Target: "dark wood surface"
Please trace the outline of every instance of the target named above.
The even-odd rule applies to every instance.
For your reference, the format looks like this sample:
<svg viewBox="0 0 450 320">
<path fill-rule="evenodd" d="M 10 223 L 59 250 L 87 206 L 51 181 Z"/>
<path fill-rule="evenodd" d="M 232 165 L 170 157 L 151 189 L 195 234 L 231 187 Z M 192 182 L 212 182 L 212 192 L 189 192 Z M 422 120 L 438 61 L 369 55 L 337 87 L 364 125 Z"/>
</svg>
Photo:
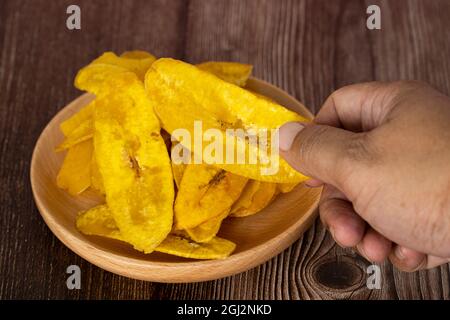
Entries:
<svg viewBox="0 0 450 320">
<path fill-rule="evenodd" d="M 333 90 L 350 83 L 374 80 L 417 79 L 426 81 L 450 95 L 450 0 L 395 0 L 388 1 L 332 0 L 286 1 L 241 0 L 170 1 L 98 0 L 94 1 L 0 0 L 0 297 L 4 299 L 24 298 L 39 299 L 67 298 L 72 299 L 307 299 L 381 299 L 450 299 L 450 272 L 448 264 L 432 270 L 409 274 L 397 271 L 388 263 L 382 264 L 382 285 L 380 290 L 369 290 L 366 286 L 366 262 L 350 250 L 340 249 L 318 222 L 299 240 L 281 254 L 261 266 L 234 276 L 210 282 L 189 284 L 164 284 L 143 282 L 124 278 L 99 269 L 77 256 L 59 242 L 46 226 L 35 207 L 29 183 L 29 167 L 32 150 L 41 131 L 58 110 L 80 94 L 71 84 L 78 69 L 103 52 L 109 50 L 120 52 L 131 49 L 145 49 L 159 56 L 169 56 L 195 63 L 207 60 L 229 60 L 250 63 L 255 66 L 255 75 L 285 89 L 315 111 Z M 369 4 L 380 4 L 382 16 L 382 30 L 370 31 L 365 27 L 366 9 Z M 66 9 L 69 4 L 79 4 L 82 11 L 80 31 L 70 31 L 65 27 Z M 72 264 L 80 265 L 82 273 L 82 290 L 67 290 L 65 269 Z"/>
</svg>

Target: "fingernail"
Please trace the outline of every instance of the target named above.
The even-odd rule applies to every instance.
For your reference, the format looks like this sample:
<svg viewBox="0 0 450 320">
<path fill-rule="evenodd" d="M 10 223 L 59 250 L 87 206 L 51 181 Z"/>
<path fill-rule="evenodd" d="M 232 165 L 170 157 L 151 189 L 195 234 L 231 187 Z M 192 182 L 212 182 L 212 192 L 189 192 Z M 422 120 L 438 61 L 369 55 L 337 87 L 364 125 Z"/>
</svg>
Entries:
<svg viewBox="0 0 450 320">
<path fill-rule="evenodd" d="M 306 187 L 313 188 L 319 187 L 323 185 L 323 182 L 317 179 L 309 179 L 305 181 L 304 180 L 304 184 Z"/>
<path fill-rule="evenodd" d="M 337 240 L 335 236 L 335 232 L 333 228 L 329 227 L 328 228 L 328 229 L 331 235 L 334 240 L 341 248 L 345 248 L 345 246 L 344 246 Z"/>
<path fill-rule="evenodd" d="M 285 124 L 280 128 L 279 133 L 279 146 L 280 150 L 285 151 L 289 151 L 293 143 L 295 138 L 300 131 L 304 128 L 304 125 L 300 123 L 296 122 L 290 122 Z"/>
<path fill-rule="evenodd" d="M 360 242 L 356 247 L 360 255 L 367 260 L 367 261 L 372 262 L 371 259 L 368 258 L 363 247 L 362 243 Z"/>
</svg>

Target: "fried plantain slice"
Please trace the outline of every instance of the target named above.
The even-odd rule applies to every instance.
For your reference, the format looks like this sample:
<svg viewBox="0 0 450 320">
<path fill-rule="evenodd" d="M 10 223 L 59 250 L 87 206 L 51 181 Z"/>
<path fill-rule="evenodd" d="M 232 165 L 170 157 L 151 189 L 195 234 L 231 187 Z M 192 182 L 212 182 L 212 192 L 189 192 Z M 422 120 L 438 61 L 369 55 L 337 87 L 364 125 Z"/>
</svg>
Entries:
<svg viewBox="0 0 450 320">
<path fill-rule="evenodd" d="M 92 156 L 91 163 L 91 187 L 99 193 L 103 195 L 105 194 L 104 186 L 103 183 L 103 179 L 99 170 L 97 162 L 95 155 L 95 151 Z"/>
<path fill-rule="evenodd" d="M 133 59 L 143 59 L 152 58 L 155 60 L 156 60 L 155 56 L 154 56 L 148 52 L 141 50 L 135 50 L 131 51 L 126 51 L 121 54 L 120 57 L 124 58 Z"/>
<path fill-rule="evenodd" d="M 122 124 L 117 121 L 107 107 L 112 104 L 118 105 L 116 100 L 105 103 L 105 108 L 98 106 L 95 113 L 95 132 L 94 136 L 95 154 L 103 181 L 107 203 L 111 210 L 123 237 L 137 249 L 149 253 L 164 239 L 171 230 L 173 211 L 172 207 L 174 194 L 170 162 L 165 144 L 159 133 L 159 125 L 149 106 L 135 101 L 121 104 L 121 109 L 127 111 Z M 139 118 L 143 117 L 146 121 Z"/>
<path fill-rule="evenodd" d="M 172 171 L 175 183 L 178 189 L 180 186 L 182 178 L 186 165 L 184 164 L 176 164 L 173 162 L 171 162 L 172 167 Z"/>
<path fill-rule="evenodd" d="M 76 219 L 76 226 L 78 230 L 87 235 L 101 236 L 123 241 L 126 241 L 122 236 L 115 222 L 111 211 L 106 204 L 102 204 L 104 205 L 99 205 L 88 210 L 79 213 Z"/>
<path fill-rule="evenodd" d="M 228 257 L 234 250 L 236 246 L 233 242 L 217 237 L 212 238 L 208 243 L 197 243 L 182 235 L 175 235 L 169 234 L 159 246 L 155 248 L 155 251 L 188 258 L 201 259 L 220 259 Z M 103 236 L 117 240 L 128 242 L 122 235 L 120 231 L 117 227 L 111 212 L 107 205 L 100 205 L 79 214 L 76 221 L 77 228 L 83 233 L 87 235 Z"/>
<path fill-rule="evenodd" d="M 208 242 L 216 236 L 221 226 L 222 222 L 229 214 L 230 210 L 228 208 L 227 210 L 215 217 L 211 218 L 208 220 L 193 228 L 185 230 L 189 237 L 191 239 L 199 243 Z"/>
<path fill-rule="evenodd" d="M 298 184 L 299 183 L 286 183 L 282 184 L 278 184 L 278 190 L 283 193 L 287 193 L 292 191 Z"/>
<path fill-rule="evenodd" d="M 75 145 L 69 149 L 57 177 L 57 186 L 60 188 L 65 189 L 72 195 L 77 195 L 86 190 L 91 184 L 91 160 L 93 152 L 93 145 L 92 140 L 87 140 Z"/>
<path fill-rule="evenodd" d="M 259 189 L 262 182 L 261 181 L 253 180 L 249 180 L 242 192 L 240 196 L 237 200 L 233 205 L 231 209 L 231 214 L 242 208 L 248 208 L 251 206 L 253 198 L 255 194 L 258 190 Z"/>
<path fill-rule="evenodd" d="M 144 51 L 136 50 L 134 51 L 126 51 L 119 57 L 111 52 L 107 52 L 92 62 L 92 64 L 104 64 L 117 66 L 133 72 L 143 81 L 146 72 L 150 66 L 156 59 L 153 55 Z M 74 130 L 80 126 L 84 122 L 89 119 L 92 119 L 95 106 L 95 99 L 85 107 L 68 119 L 62 122 L 60 126 L 61 130 L 66 137 Z"/>
<path fill-rule="evenodd" d="M 187 164 L 182 163 L 179 163 L 173 159 L 172 158 L 172 153 L 171 155 L 171 161 L 172 171 L 175 183 L 178 189 L 180 188 L 182 177 Z M 172 152 L 176 152 L 176 146 L 178 145 L 182 147 L 179 143 L 175 141 L 176 142 L 172 142 L 172 146 L 171 150 Z M 183 152 L 189 152 L 184 149 Z"/>
<path fill-rule="evenodd" d="M 231 216 L 236 217 L 243 217 L 251 215 L 257 213 L 263 209 L 272 202 L 276 193 L 277 189 L 277 184 L 268 182 L 262 182 L 254 180 L 250 180 L 246 186 L 240 198 L 236 202 L 233 206 L 231 210 Z"/>
<path fill-rule="evenodd" d="M 87 140 L 92 139 L 93 135 L 93 123 L 92 119 L 87 119 L 81 123 L 78 127 L 71 131 L 61 144 L 55 148 L 55 151 L 58 152 L 68 149 L 77 144 L 83 141 Z"/>
<path fill-rule="evenodd" d="M 67 137 L 77 128 L 83 123 L 87 120 L 92 119 L 95 106 L 95 100 L 88 104 L 79 111 L 64 121 L 60 124 L 60 128 L 63 133 L 65 137 Z"/>
<path fill-rule="evenodd" d="M 150 56 L 143 58 L 137 58 L 135 57 L 137 53 L 133 53 L 129 52 L 119 57 L 115 53 L 111 52 L 106 52 L 93 61 L 92 60 L 91 65 L 96 64 L 105 64 L 118 66 L 126 69 L 136 74 L 139 79 L 143 81 L 145 74 L 151 65 L 156 59 L 155 57 L 149 54 Z M 130 59 L 130 55 L 135 56 Z"/>
<path fill-rule="evenodd" d="M 218 237 L 213 237 L 210 241 L 202 243 L 196 243 L 189 239 L 180 236 L 170 235 L 157 247 L 156 251 L 187 258 L 200 259 L 223 259 L 229 256 L 236 248 L 236 244 L 228 240 Z"/>
<path fill-rule="evenodd" d="M 224 136 L 230 136 L 226 129 L 260 130 L 275 129 L 288 121 L 301 121 L 306 122 L 307 120 L 279 105 L 232 84 L 226 82 L 209 73 L 189 64 L 169 58 L 163 58 L 154 62 L 146 75 L 145 83 L 146 89 L 155 105 L 155 110 L 165 130 L 172 134 L 178 129 L 185 129 L 194 137 L 194 122 L 201 120 L 203 132 L 208 129 L 216 129 L 221 131 Z M 258 162 L 254 164 L 247 162 L 242 164 L 236 163 L 216 163 L 216 165 L 227 171 L 253 179 L 262 181 L 283 183 L 304 181 L 306 177 L 299 173 L 291 167 L 276 153 L 269 153 L 268 158 L 268 163 Z M 246 137 L 241 138 L 237 137 L 235 152 L 244 152 L 243 159 L 248 159 L 249 153 L 256 154 L 264 153 L 259 147 L 248 142 Z M 272 146 L 270 140 L 266 146 L 269 151 Z M 196 149 L 182 141 L 186 148 Z M 269 171 L 278 162 L 274 172 Z M 196 152 L 198 156 L 200 151 L 190 150 Z"/>
<path fill-rule="evenodd" d="M 188 164 L 185 169 L 177 195 L 174 208 L 175 214 L 175 230 L 194 228 L 210 219 L 218 216 L 230 208 L 242 191 L 248 179 L 225 171 L 217 167 L 201 164 Z"/>
<path fill-rule="evenodd" d="M 169 156 L 164 142 L 160 134 L 160 127 L 142 83 L 135 74 L 121 67 L 103 64 L 92 64 L 80 70 L 75 81 L 78 87 L 97 95 L 94 117 L 94 147 L 96 160 L 103 180 L 107 203 L 123 237 L 138 250 L 149 253 L 167 236 L 172 226 L 174 189 Z"/>
<path fill-rule="evenodd" d="M 202 63 L 195 65 L 200 69 L 211 73 L 223 80 L 241 87 L 245 87 L 246 83 L 252 72 L 253 67 L 252 65 L 233 62 L 228 62 L 210 61 Z"/>
<path fill-rule="evenodd" d="M 287 193 L 293 190 L 298 184 L 299 183 L 295 182 L 293 183 L 282 183 L 278 184 L 278 190 L 276 193 L 280 192 L 285 193 Z M 254 93 L 256 95 L 260 97 L 269 101 L 274 102 L 274 100 L 264 95 L 248 90 Z"/>
</svg>

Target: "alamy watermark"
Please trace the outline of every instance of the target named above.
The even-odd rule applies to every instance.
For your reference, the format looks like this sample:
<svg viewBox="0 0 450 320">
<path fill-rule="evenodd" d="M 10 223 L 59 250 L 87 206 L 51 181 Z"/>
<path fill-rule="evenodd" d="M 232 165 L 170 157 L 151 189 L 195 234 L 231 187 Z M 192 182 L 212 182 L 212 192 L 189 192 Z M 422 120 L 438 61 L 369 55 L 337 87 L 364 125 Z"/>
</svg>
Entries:
<svg viewBox="0 0 450 320">
<path fill-rule="evenodd" d="M 380 266 L 374 264 L 367 266 L 366 272 L 368 275 L 368 277 L 366 281 L 366 285 L 368 289 L 372 290 L 377 289 L 381 289 L 381 270 Z"/>
<path fill-rule="evenodd" d="M 69 290 L 77 289 L 81 289 L 81 270 L 79 266 L 77 265 L 71 265 L 67 267 L 66 272 L 66 273 L 71 275 L 66 279 L 66 285 Z"/>
<path fill-rule="evenodd" d="M 67 29 L 72 30 L 80 30 L 81 28 L 81 10 L 79 6 L 77 5 L 69 5 L 66 10 L 66 13 L 70 15 L 66 18 L 66 25 Z"/>
<path fill-rule="evenodd" d="M 172 147 L 171 156 L 172 161 L 176 164 L 199 164 L 203 163 L 213 165 L 237 164 L 240 165 L 259 165 L 261 175 L 274 175 L 278 173 L 279 169 L 279 129 L 257 129 L 253 128 L 245 129 L 241 128 L 221 130 L 216 128 L 209 128 L 203 131 L 203 122 L 198 120 L 193 122 L 193 130 L 182 128 L 175 129 L 172 133 L 171 138 L 173 142 L 180 142 Z"/>
<path fill-rule="evenodd" d="M 379 6 L 377 5 L 371 5 L 367 7 L 366 13 L 369 14 L 369 15 L 366 21 L 366 27 L 370 30 L 380 30 L 381 28 L 381 10 Z"/>
</svg>

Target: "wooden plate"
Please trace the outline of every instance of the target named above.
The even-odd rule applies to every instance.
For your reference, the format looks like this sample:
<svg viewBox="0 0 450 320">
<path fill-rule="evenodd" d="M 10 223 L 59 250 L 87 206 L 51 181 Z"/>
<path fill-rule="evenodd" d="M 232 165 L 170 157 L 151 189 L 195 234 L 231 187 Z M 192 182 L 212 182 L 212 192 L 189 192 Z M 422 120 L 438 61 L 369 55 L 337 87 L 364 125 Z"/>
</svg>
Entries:
<svg viewBox="0 0 450 320">
<path fill-rule="evenodd" d="M 58 125 L 84 106 L 94 98 L 91 94 L 84 94 L 69 104 L 56 115 L 45 128 L 38 140 L 33 153 L 30 172 L 32 189 L 37 206 L 45 222 L 52 231 L 66 246 L 85 259 L 101 268 L 127 277 L 149 281 L 168 282 L 190 282 L 212 280 L 241 272 L 256 266 L 271 258 L 292 244 L 311 224 L 314 220 L 321 190 L 308 188 L 300 185 L 289 193 L 280 195 L 272 204 L 256 215 L 243 218 L 229 218 L 224 221 L 219 235 L 236 243 L 237 247 L 234 253 L 225 260 L 192 260 L 160 253 L 144 254 L 134 250 L 127 244 L 99 237 L 82 235 L 75 227 L 75 219 L 78 212 L 89 208 L 103 201 L 92 192 L 87 191 L 80 196 L 73 197 L 56 186 L 56 177 L 63 160 L 64 153 L 54 153 L 54 148 L 64 139 Z M 306 117 L 311 118 L 312 114 L 300 103 L 283 91 L 263 81 L 251 78 L 246 88 L 267 96 Z"/>
</svg>

